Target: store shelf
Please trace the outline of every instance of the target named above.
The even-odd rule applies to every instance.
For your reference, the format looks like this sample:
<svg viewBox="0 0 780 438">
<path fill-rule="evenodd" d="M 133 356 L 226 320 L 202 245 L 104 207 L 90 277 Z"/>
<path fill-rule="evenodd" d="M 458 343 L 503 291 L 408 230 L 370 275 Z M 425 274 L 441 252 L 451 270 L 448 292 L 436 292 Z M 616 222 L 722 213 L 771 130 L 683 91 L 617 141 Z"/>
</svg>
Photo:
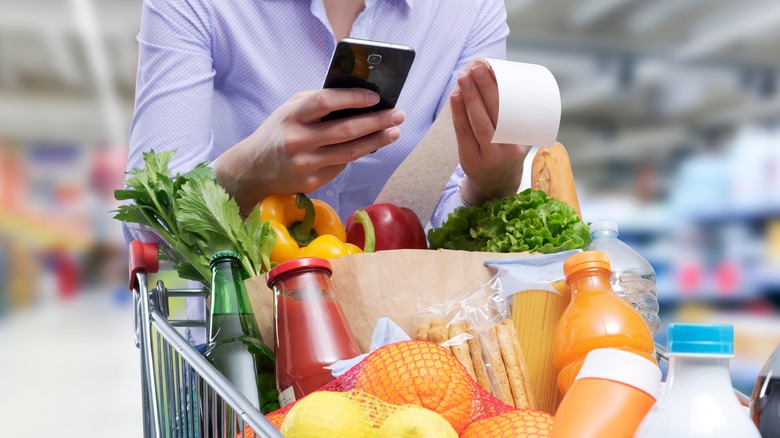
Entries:
<svg viewBox="0 0 780 438">
<path fill-rule="evenodd" d="M 30 214 L 20 214 L 5 212 L 0 212 L 0 232 L 6 233 L 8 236 L 21 238 L 31 246 L 66 249 L 79 251 L 88 249 L 93 243 L 90 233 L 85 224 L 45 218 Z"/>
</svg>

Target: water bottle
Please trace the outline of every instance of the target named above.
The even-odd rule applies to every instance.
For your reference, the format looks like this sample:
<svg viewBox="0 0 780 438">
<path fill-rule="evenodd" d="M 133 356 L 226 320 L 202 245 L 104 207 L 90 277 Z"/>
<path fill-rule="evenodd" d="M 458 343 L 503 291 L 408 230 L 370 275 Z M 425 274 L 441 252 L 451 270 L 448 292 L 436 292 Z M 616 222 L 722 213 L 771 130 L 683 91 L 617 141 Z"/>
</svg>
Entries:
<svg viewBox="0 0 780 438">
<path fill-rule="evenodd" d="M 608 255 L 612 272 L 611 284 L 615 293 L 634 307 L 644 319 L 653 335 L 658 331 L 660 324 L 655 272 L 651 264 L 633 249 L 618 238 L 618 227 L 615 221 L 594 221 L 590 227 L 592 241 L 588 249 L 602 251 Z"/>
<path fill-rule="evenodd" d="M 780 343 L 776 348 L 763 367 L 758 377 L 751 397 L 750 410 L 751 416 L 763 438 L 780 438 Z"/>
<path fill-rule="evenodd" d="M 733 355 L 734 326 L 722 324 L 669 324 L 668 341 L 669 371 L 664 391 L 638 428 L 634 438 L 762 438 L 758 430 L 738 400 L 733 388 L 728 364 Z"/>
</svg>

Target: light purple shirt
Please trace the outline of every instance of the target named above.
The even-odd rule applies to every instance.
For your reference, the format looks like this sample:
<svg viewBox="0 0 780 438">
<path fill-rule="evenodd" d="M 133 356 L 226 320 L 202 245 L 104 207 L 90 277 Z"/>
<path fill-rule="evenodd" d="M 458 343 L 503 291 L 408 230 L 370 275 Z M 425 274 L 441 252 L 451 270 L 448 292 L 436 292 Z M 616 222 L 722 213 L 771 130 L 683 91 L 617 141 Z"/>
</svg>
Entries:
<svg viewBox="0 0 780 438">
<path fill-rule="evenodd" d="M 178 149 L 170 165 L 174 173 L 187 171 L 200 162 L 211 163 L 226 150 L 253 132 L 278 107 L 298 92 L 321 88 L 335 43 L 334 37 L 321 0 L 144 0 L 139 36 L 139 56 L 135 109 L 131 127 L 128 169 L 142 166 L 142 151 Z M 334 180 L 311 195 L 332 205 L 344 220 L 352 212 L 373 202 L 390 176 L 425 134 L 448 98 L 457 76 L 468 62 L 478 57 L 505 58 L 507 30 L 504 0 L 368 0 L 351 31 L 350 37 L 410 45 L 416 50 L 416 58 L 397 105 L 407 115 L 397 142 L 352 163 Z M 456 187 L 462 175 L 459 168 L 445 190 L 431 222 L 436 227 L 460 202 Z"/>
</svg>

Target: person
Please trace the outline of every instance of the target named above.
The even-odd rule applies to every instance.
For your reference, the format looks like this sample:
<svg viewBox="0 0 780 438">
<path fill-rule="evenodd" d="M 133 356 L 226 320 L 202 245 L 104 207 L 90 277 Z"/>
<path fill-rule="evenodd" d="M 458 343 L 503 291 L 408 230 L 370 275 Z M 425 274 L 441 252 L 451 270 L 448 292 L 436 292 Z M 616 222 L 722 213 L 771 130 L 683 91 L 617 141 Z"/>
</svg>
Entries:
<svg viewBox="0 0 780 438">
<path fill-rule="evenodd" d="M 451 103 L 461 165 L 443 195 L 432 222 L 435 227 L 460 201 L 457 190 L 463 176 L 462 195 L 470 204 L 514 192 L 518 187 L 527 146 L 490 144 L 497 111 L 497 92 L 487 64 L 477 58 L 505 58 L 508 29 L 503 0 L 429 2 L 409 0 L 335 0 L 242 2 L 201 0 L 144 0 L 139 38 L 139 51 L 135 109 L 131 125 L 128 170 L 142 165 L 142 151 L 177 149 L 171 164 L 173 171 L 186 171 L 202 161 L 212 164 L 217 179 L 247 212 L 267 194 L 305 192 L 332 205 L 344 219 L 358 208 L 370 205 L 395 169 L 421 139 L 443 107 Z M 372 104 L 377 95 L 363 90 L 320 90 L 335 42 L 345 36 L 405 44 L 416 49 L 416 59 L 395 109 L 329 122 L 319 122 L 320 116 L 334 109 Z"/>
<path fill-rule="evenodd" d="M 343 220 L 351 213 L 372 203 L 392 173 L 421 140 L 443 108 L 450 105 L 460 163 L 446 187 L 429 223 L 437 228 L 454 208 L 517 192 L 529 146 L 491 143 L 498 112 L 498 94 L 494 76 L 484 58 L 505 58 L 508 30 L 504 0 L 449 0 L 445 2 L 412 0 L 258 0 L 254 2 L 201 0 L 143 0 L 139 44 L 135 107 L 130 130 L 128 169 L 142 166 L 142 152 L 177 149 L 170 165 L 174 173 L 187 171 L 203 161 L 212 165 L 218 183 L 234 197 L 245 214 L 268 194 L 306 193 L 333 206 Z M 417 54 L 396 108 L 324 122 L 320 118 L 336 109 L 372 106 L 379 96 L 364 89 L 321 89 L 336 41 L 348 37 L 409 45 Z M 127 240 L 139 238 L 137 231 L 125 227 Z"/>
</svg>

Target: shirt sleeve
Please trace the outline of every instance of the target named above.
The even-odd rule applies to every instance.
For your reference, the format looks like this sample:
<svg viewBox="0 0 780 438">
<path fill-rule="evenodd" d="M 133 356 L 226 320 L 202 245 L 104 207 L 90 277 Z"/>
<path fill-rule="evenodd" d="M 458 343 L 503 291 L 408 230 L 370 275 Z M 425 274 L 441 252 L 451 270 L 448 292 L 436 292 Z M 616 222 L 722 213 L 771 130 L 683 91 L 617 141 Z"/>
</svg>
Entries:
<svg viewBox="0 0 780 438">
<path fill-rule="evenodd" d="M 462 51 L 456 68 L 452 73 L 446 94 L 442 98 L 438 107 L 442 108 L 449 98 L 449 90 L 453 89 L 458 76 L 468 63 L 477 58 L 485 58 L 506 59 L 506 41 L 509 31 L 505 6 L 503 0 L 492 0 L 483 2 L 468 39 L 469 43 Z M 458 192 L 458 187 L 464 175 L 459 165 L 451 176 L 433 213 L 430 220 L 430 227 L 439 228 L 449 213 L 459 206 L 463 206 L 462 198 Z"/>
<path fill-rule="evenodd" d="M 136 84 L 135 106 L 129 134 L 129 150 L 127 170 L 143 166 L 143 152 L 177 150 L 169 165 L 173 173 L 187 171 L 202 162 L 212 162 L 216 157 L 210 157 L 213 142 L 211 113 L 214 75 L 212 56 L 212 35 L 208 5 L 197 0 L 143 0 L 140 31 L 137 37 L 139 50 Z M 155 237 L 135 227 L 124 226 L 125 238 L 156 241 Z"/>
</svg>

